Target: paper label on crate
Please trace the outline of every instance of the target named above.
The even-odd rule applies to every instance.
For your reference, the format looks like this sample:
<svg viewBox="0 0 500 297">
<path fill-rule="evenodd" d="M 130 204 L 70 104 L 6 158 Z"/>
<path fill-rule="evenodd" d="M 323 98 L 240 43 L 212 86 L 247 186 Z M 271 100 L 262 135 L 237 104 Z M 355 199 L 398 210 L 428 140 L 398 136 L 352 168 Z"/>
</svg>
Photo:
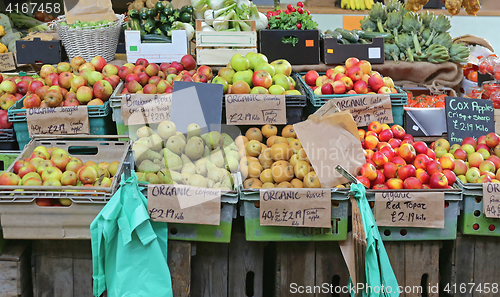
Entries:
<svg viewBox="0 0 500 297">
<path fill-rule="evenodd" d="M 70 106 L 66 107 L 58 107 L 34 108 L 26 109 L 26 114 L 28 129 L 30 137 L 37 134 L 60 135 L 90 134 L 88 110 L 86 106 Z"/>
<path fill-rule="evenodd" d="M 190 224 L 216 225 L 220 225 L 221 215 L 221 189 L 202 188 L 184 185 L 152 184 L 148 184 L 148 211 L 150 216 L 153 221 L 170 222 Z"/>
<path fill-rule="evenodd" d="M 0 54 L 0 72 L 14 70 L 16 69 L 16 65 L 14 60 L 14 56 L 13 53 L 9 52 L 8 53 Z"/>
<path fill-rule="evenodd" d="M 280 226 L 303 227 L 331 228 L 331 189 L 298 189 L 283 188 L 281 189 L 262 189 L 260 192 L 260 226 Z"/>
<path fill-rule="evenodd" d="M 228 95 L 225 95 L 226 113 L 226 121 L 228 125 L 245 125 L 286 124 L 286 112 L 285 95 L 250 94 L 232 94 Z"/>
<path fill-rule="evenodd" d="M 418 192 L 390 191 L 375 194 L 375 208 L 374 213 L 377 226 L 400 227 L 412 227 L 435 228 L 444 228 L 444 192 Z"/>
<path fill-rule="evenodd" d="M 387 93 L 386 95 L 371 95 L 353 96 L 341 98 L 336 98 L 332 99 L 341 110 L 349 110 L 351 113 L 358 127 L 367 126 L 370 122 L 377 121 L 381 123 L 394 123 L 390 97 Z"/>
<path fill-rule="evenodd" d="M 487 218 L 500 218 L 500 184 L 494 183 L 483 183 L 483 200 L 482 198 L 483 205 L 483 212 Z"/>
<path fill-rule="evenodd" d="M 172 100 L 172 94 L 122 94 L 121 109 L 121 114 L 125 125 L 138 125 L 152 123 L 158 123 L 170 119 Z"/>
</svg>

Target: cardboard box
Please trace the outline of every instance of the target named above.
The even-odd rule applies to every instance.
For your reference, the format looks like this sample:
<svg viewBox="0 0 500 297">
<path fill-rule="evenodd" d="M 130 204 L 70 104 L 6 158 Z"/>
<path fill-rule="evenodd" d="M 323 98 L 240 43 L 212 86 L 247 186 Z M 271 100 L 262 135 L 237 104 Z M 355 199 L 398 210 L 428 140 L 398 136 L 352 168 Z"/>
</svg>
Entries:
<svg viewBox="0 0 500 297">
<path fill-rule="evenodd" d="M 67 56 L 65 51 L 60 40 L 56 40 L 44 41 L 39 38 L 35 38 L 31 41 L 27 40 L 16 40 L 16 50 L 17 48 L 16 57 L 17 63 L 22 64 L 56 64 L 67 59 Z"/>
<path fill-rule="evenodd" d="M 384 38 L 373 38 L 371 44 L 339 44 L 335 38 L 323 38 L 321 41 L 321 60 L 326 64 L 341 64 L 351 57 L 355 57 L 361 60 L 366 60 L 373 64 L 382 64 L 385 62 L 384 49 Z"/>
<path fill-rule="evenodd" d="M 293 65 L 302 65 L 319 64 L 320 60 L 319 30 L 266 30 L 268 29 L 259 31 L 259 52 L 265 55 L 270 62 L 280 59 L 284 59 Z M 288 37 L 293 37 L 297 38 L 297 43 L 283 43 Z"/>
<path fill-rule="evenodd" d="M 140 31 L 136 30 L 125 30 L 125 40 L 127 60 L 128 63 L 135 63 L 140 58 L 144 58 L 151 62 L 157 63 L 179 61 L 184 55 L 188 54 L 188 42 L 186 36 L 186 32 L 183 30 L 172 30 L 172 43 L 142 43 L 141 40 Z"/>
</svg>

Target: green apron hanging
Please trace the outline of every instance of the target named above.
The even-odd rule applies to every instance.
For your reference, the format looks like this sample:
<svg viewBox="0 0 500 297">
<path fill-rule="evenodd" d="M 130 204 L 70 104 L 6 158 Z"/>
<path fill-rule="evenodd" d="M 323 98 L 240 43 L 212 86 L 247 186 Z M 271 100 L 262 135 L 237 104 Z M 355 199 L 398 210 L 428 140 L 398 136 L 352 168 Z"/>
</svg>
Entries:
<svg viewBox="0 0 500 297">
<path fill-rule="evenodd" d="M 139 191 L 136 174 L 132 170 L 131 175 L 126 181 L 122 173 L 121 186 L 90 225 L 91 233 L 93 268 L 93 296 L 100 296 L 106 290 L 108 297 L 146 297 L 157 296 L 172 297 L 171 277 L 167 263 L 167 250 L 168 232 L 167 223 L 151 221 L 147 211 L 147 198 Z"/>
<path fill-rule="evenodd" d="M 365 266 L 366 282 L 365 287 L 371 287 L 371 290 L 364 290 L 361 296 L 366 297 L 398 297 L 398 283 L 388 257 L 378 230 L 372 211 L 366 198 L 365 189 L 364 185 L 360 183 L 356 184 L 352 183 L 350 189 L 353 193 L 359 207 L 362 219 L 367 245 L 365 261 Z M 355 297 L 355 291 L 351 289 L 351 297 Z M 349 279 L 349 287 L 352 288 L 352 283 Z"/>
</svg>

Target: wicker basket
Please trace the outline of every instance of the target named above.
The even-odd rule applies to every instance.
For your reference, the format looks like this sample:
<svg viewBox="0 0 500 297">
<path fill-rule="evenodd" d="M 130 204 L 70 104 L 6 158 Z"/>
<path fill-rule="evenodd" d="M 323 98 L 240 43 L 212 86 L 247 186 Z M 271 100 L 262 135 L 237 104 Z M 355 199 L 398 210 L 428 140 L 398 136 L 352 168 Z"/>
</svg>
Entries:
<svg viewBox="0 0 500 297">
<path fill-rule="evenodd" d="M 55 20 L 54 25 L 61 39 L 69 59 L 70 60 L 77 56 L 84 58 L 88 63 L 94 56 L 101 56 L 108 62 L 114 60 L 119 37 L 120 31 L 124 22 L 125 16 L 116 14 L 117 20 L 111 23 L 104 25 L 88 27 L 84 29 L 80 28 L 75 28 L 71 29 L 67 26 L 61 26 L 61 22 L 65 22 L 65 16 L 60 16 Z"/>
</svg>

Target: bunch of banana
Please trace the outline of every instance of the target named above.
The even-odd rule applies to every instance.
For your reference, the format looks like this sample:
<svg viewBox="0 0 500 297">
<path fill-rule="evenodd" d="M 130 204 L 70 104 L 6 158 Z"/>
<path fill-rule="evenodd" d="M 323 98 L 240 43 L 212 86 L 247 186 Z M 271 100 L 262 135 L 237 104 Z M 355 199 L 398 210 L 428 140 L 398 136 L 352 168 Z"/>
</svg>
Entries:
<svg viewBox="0 0 500 297">
<path fill-rule="evenodd" d="M 345 9 L 354 10 L 370 10 L 374 3 L 374 1 L 372 0 L 341 0 L 341 8 Z"/>
</svg>

